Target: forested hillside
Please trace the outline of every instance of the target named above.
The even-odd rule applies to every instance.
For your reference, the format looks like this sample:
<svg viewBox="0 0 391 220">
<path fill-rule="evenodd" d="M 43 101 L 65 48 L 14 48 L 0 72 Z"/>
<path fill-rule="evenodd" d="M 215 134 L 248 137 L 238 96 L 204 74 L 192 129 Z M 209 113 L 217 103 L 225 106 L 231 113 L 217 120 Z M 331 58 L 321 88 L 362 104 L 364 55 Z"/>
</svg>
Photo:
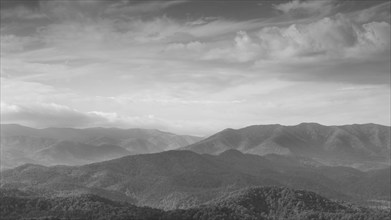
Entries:
<svg viewBox="0 0 391 220">
<path fill-rule="evenodd" d="M 116 202 L 94 195 L 87 194 L 78 196 L 58 197 L 43 197 L 16 190 L 0 190 L 2 198 L 0 201 L 0 215 L 1 219 L 100 219 L 129 219 L 152 220 L 170 220 L 175 219 L 182 220 L 270 220 L 274 219 L 289 220 L 295 219 L 300 220 L 310 219 L 333 220 L 354 220 L 358 219 L 375 220 L 388 219 L 390 213 L 389 210 L 385 210 L 362 208 L 332 201 L 311 192 L 300 190 L 293 190 L 288 188 L 270 187 L 258 187 L 244 189 L 230 193 L 207 204 L 191 209 L 186 209 L 166 211 L 145 207 L 139 207 L 123 202 Z"/>
<path fill-rule="evenodd" d="M 390 167 L 385 169 L 365 172 L 346 167 L 328 167 L 315 162 L 308 158 L 302 157 L 274 155 L 262 156 L 247 154 L 234 150 L 230 150 L 219 155 L 202 155 L 189 151 L 169 151 L 161 153 L 129 156 L 108 161 L 80 166 L 55 166 L 49 167 L 38 165 L 29 164 L 1 172 L 2 177 L 1 186 L 6 187 L 34 190 L 42 195 L 61 195 L 91 193 L 115 200 L 131 202 L 140 206 L 148 206 L 165 209 L 173 209 L 194 207 L 214 199 L 228 192 L 250 186 L 283 186 L 314 191 L 328 198 L 346 200 L 359 203 L 365 203 L 371 200 L 390 201 Z"/>
</svg>

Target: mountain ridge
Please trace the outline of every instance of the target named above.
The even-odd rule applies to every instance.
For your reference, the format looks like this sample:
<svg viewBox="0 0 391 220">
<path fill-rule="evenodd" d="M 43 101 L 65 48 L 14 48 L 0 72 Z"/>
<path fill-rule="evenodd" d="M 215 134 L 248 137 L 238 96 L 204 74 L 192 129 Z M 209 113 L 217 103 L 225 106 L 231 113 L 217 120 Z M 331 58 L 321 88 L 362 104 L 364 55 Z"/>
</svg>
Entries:
<svg viewBox="0 0 391 220">
<path fill-rule="evenodd" d="M 25 165 L 1 172 L 2 177 L 1 186 L 25 189 L 34 189 L 39 191 L 43 194 L 54 194 L 70 192 L 89 192 L 103 194 L 108 198 L 124 201 L 133 201 L 137 205 L 145 205 L 165 209 L 189 208 L 211 200 L 227 192 L 250 186 L 284 186 L 299 189 L 311 190 L 329 198 L 334 198 L 346 200 L 365 201 L 371 199 L 389 200 L 390 168 L 375 172 L 370 171 L 364 172 L 352 168 L 344 169 L 338 167 L 316 166 L 299 157 L 276 155 L 263 156 L 239 153 L 241 152 L 233 150 L 219 155 L 198 154 L 190 151 L 167 151 L 159 153 L 126 156 L 116 159 L 79 166 L 55 166 Z M 376 184 L 373 183 L 373 178 L 377 179 Z"/>
<path fill-rule="evenodd" d="M 71 128 L 51 128 L 37 129 L 15 124 L 7 125 L 1 124 L 1 147 L 2 151 L 1 160 L 1 169 L 8 168 L 27 163 L 39 163 L 48 165 L 65 164 L 71 165 L 84 164 L 106 159 L 112 155 L 116 155 L 116 157 L 124 156 L 131 154 L 152 153 L 179 148 L 202 139 L 198 137 L 186 135 L 178 135 L 153 129 L 142 129 L 96 128 L 79 129 Z M 78 156 L 78 152 L 99 151 L 100 146 L 114 146 L 111 148 L 106 148 L 107 157 L 104 155 L 97 156 L 95 160 L 84 160 Z M 48 148 L 53 148 L 47 151 L 59 152 L 59 144 L 63 143 L 68 140 L 69 145 L 61 148 L 68 148 L 69 155 L 64 153 L 64 158 L 58 157 L 51 157 L 52 154 L 44 154 L 49 157 L 42 157 L 42 151 Z M 79 150 L 78 148 L 85 148 Z M 78 145 L 78 147 L 72 147 Z"/>
<path fill-rule="evenodd" d="M 262 155 L 273 153 L 288 155 L 290 154 L 324 158 L 334 158 L 357 160 L 361 159 L 374 160 L 384 160 L 389 161 L 391 149 L 390 144 L 390 127 L 376 124 L 359 124 L 335 126 L 327 126 L 315 123 L 302 123 L 297 125 L 285 126 L 277 124 L 265 125 L 253 125 L 238 129 L 225 129 L 198 142 L 181 148 L 183 150 L 190 150 L 198 153 L 217 154 L 230 149 L 236 149 L 242 152 L 247 153 Z"/>
</svg>

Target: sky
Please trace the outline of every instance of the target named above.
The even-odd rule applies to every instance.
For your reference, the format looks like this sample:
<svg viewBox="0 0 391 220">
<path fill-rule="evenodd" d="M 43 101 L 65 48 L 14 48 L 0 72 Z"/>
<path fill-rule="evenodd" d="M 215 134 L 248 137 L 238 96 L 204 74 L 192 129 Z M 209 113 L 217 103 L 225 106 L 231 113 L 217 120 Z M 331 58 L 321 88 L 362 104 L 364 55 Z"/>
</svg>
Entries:
<svg viewBox="0 0 391 220">
<path fill-rule="evenodd" d="M 292 125 L 304 122 L 315 122 L 327 125 L 336 125 L 362 123 L 390 124 L 390 1 L 326 0 L 315 1 L 295 0 L 291 1 L 233 0 L 178 0 L 173 1 L 85 0 L 1 0 L 1 123 L 15 123 L 38 128 L 53 127 L 70 127 L 79 128 L 94 127 L 145 128 L 158 129 L 175 133 L 205 136 L 226 128 L 238 128 L 256 124 L 275 124 Z"/>
</svg>

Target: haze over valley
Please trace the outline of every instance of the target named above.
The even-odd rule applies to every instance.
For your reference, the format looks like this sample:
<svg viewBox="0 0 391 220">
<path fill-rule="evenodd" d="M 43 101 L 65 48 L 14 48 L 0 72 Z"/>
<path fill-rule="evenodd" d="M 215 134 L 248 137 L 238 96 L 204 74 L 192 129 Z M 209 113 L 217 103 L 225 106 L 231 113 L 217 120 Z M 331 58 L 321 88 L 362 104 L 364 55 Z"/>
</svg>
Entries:
<svg viewBox="0 0 391 220">
<path fill-rule="evenodd" d="M 152 153 L 175 149 L 186 146 L 202 139 L 198 137 L 174 134 L 157 130 L 139 129 L 98 128 L 81 129 L 63 128 L 58 128 L 36 129 L 18 125 L 1 125 L 2 169 L 26 163 L 35 163 L 45 165 L 72 165 L 83 164 L 111 159 L 133 154 L 137 154 Z"/>
</svg>

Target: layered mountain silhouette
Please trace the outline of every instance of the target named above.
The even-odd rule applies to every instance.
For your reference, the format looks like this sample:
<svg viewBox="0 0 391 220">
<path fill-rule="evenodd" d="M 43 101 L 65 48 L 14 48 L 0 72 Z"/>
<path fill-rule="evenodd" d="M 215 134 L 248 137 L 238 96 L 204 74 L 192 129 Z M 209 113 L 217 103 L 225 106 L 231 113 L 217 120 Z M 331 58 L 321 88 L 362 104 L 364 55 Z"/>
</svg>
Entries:
<svg viewBox="0 0 391 220">
<path fill-rule="evenodd" d="M 130 202 L 136 205 L 147 206 L 164 209 L 190 208 L 212 201 L 227 193 L 250 186 L 286 186 L 291 188 L 311 190 L 329 198 L 348 200 L 356 202 L 365 203 L 371 200 L 384 201 L 390 201 L 390 168 L 365 172 L 356 169 L 344 167 L 327 167 L 304 157 L 276 155 L 259 156 L 259 155 L 244 154 L 236 150 L 230 150 L 218 155 L 199 154 L 189 151 L 170 151 L 159 153 L 140 155 L 133 155 L 102 162 L 79 166 L 55 166 L 49 167 L 38 165 L 28 164 L 2 172 L 2 187 L 8 187 L 38 191 L 42 195 L 59 195 L 92 193 L 110 199 Z"/>
<path fill-rule="evenodd" d="M 139 129 L 98 128 L 77 129 L 69 128 L 56 128 L 36 129 L 18 125 L 1 125 L 1 147 L 2 151 L 1 160 L 1 164 L 3 169 L 27 163 L 34 163 L 47 165 L 64 164 L 70 165 L 83 164 L 115 158 L 132 154 L 151 153 L 174 149 L 185 146 L 200 140 L 201 138 L 192 136 L 182 135 L 178 135 L 157 130 Z"/>
<path fill-rule="evenodd" d="M 322 164 L 351 166 L 365 170 L 384 167 L 389 165 L 391 152 L 390 147 L 390 127 L 373 124 L 334 126 L 325 126 L 314 123 L 304 123 L 294 126 L 270 125 L 256 125 L 236 130 L 232 129 L 226 129 L 203 140 L 198 137 L 173 134 L 156 130 L 136 129 L 101 128 L 76 129 L 68 128 L 57 128 L 35 129 L 18 125 L 1 125 L 2 168 L 12 167 L 26 163 L 34 163 L 48 165 L 61 164 L 74 165 L 93 162 L 133 154 L 152 153 L 176 149 L 189 150 L 199 153 L 218 154 L 230 149 L 235 149 L 245 153 L 262 155 L 273 154 L 302 156 L 309 157 Z M 89 158 L 78 157 L 80 147 L 80 152 L 87 152 L 93 147 L 103 146 L 91 151 L 93 155 Z M 68 142 L 68 146 L 63 145 Z"/>
<path fill-rule="evenodd" d="M 303 123 L 295 126 L 269 125 L 259 125 L 251 126 L 236 130 L 232 129 L 226 129 L 203 140 L 182 148 L 185 150 L 190 150 L 199 153 L 218 154 L 230 149 L 235 149 L 245 153 L 264 155 L 268 154 L 299 155 L 317 158 L 321 161 L 327 162 L 331 160 L 344 160 L 361 161 L 365 160 L 372 161 L 389 161 L 391 152 L 390 147 L 390 127 L 374 124 L 370 124 L 335 126 L 326 126 L 314 123 Z"/>
<path fill-rule="evenodd" d="M 294 126 L 268 125 L 248 127 L 239 130 L 227 129 L 203 140 L 197 137 L 177 135 L 156 130 L 103 128 L 76 129 L 64 128 L 35 129 L 17 125 L 2 125 L 1 135 L 2 165 L 13 166 L 24 163 L 20 166 L 1 171 L 1 218 L 10 219 L 30 218 L 129 219 L 387 219 L 389 212 L 360 207 L 356 205 L 389 209 L 391 202 L 390 132 L 390 127 L 372 124 L 337 126 L 325 126 L 309 122 Z M 329 161 L 348 161 L 349 167 L 340 165 Z"/>
</svg>

